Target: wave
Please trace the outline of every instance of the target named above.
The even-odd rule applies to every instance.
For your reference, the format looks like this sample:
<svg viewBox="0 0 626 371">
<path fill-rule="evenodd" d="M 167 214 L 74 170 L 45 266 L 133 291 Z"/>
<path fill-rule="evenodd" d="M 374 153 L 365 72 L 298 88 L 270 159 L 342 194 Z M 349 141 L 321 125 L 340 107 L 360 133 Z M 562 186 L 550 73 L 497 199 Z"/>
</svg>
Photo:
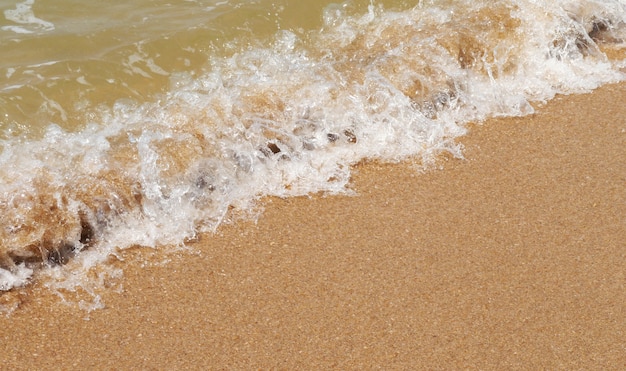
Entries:
<svg viewBox="0 0 626 371">
<path fill-rule="evenodd" d="M 626 6 L 623 1 L 557 1 L 508 0 L 493 2 L 461 1 L 422 1 L 411 9 L 391 11 L 371 4 L 364 14 L 352 14 L 346 3 L 325 8 L 323 28 L 302 36 L 286 30 L 278 32 L 268 46 L 247 46 L 228 57 L 212 57 L 209 71 L 200 76 L 182 72 L 172 75 L 170 91 L 149 102 L 119 101 L 109 108 L 92 109 L 84 129 L 71 133 L 51 123 L 41 139 L 10 137 L 0 141 L 0 291 L 25 285 L 36 275 L 55 276 L 63 287 L 85 286 L 86 272 L 119 249 L 135 246 L 181 245 L 204 232 L 213 231 L 227 219 L 248 215 L 262 196 L 288 197 L 318 192 L 347 193 L 351 165 L 367 159 L 395 161 L 411 158 L 427 167 L 443 152 L 463 157 L 457 138 L 466 133 L 466 124 L 497 116 L 516 116 L 534 113 L 532 102 L 544 102 L 559 94 L 586 92 L 606 83 L 624 80 L 625 60 L 610 60 L 604 53 L 605 48 L 623 49 L 626 38 Z"/>
</svg>

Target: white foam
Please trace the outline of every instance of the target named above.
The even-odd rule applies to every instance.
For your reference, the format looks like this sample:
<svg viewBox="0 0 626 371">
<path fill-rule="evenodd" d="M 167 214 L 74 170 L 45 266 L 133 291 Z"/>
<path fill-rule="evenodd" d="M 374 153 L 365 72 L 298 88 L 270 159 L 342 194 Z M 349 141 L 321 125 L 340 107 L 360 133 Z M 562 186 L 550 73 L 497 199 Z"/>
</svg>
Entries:
<svg viewBox="0 0 626 371">
<path fill-rule="evenodd" d="M 30 34 L 34 33 L 34 32 L 23 27 L 17 26 L 2 26 L 0 29 L 4 31 L 9 31 L 13 32 L 17 34 Z"/>
<path fill-rule="evenodd" d="M 22 264 L 17 266 L 11 271 L 4 269 L 0 268 L 0 291 L 5 291 L 15 287 L 19 287 L 23 286 L 27 284 L 34 270 L 27 268 Z"/>
<path fill-rule="evenodd" d="M 18 33 L 33 33 L 37 31 L 47 32 L 52 31 L 56 28 L 53 23 L 46 21 L 35 16 L 32 7 L 36 1 L 33 0 L 26 0 L 17 4 L 15 9 L 9 9 L 4 11 L 4 17 L 8 20 L 19 24 L 23 26 L 6 26 L 2 27 L 3 30 L 12 31 Z"/>
</svg>

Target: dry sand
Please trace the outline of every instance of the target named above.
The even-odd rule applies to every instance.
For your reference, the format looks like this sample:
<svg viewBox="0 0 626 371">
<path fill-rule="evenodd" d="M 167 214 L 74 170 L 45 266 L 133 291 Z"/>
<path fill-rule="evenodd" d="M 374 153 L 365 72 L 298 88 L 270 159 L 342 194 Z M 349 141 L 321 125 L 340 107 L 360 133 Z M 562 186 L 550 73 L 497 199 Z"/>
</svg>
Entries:
<svg viewBox="0 0 626 371">
<path fill-rule="evenodd" d="M 0 321 L 1 369 L 371 369 L 626 369 L 626 104 L 626 84 L 603 87 L 592 94 L 557 98 L 529 118 L 492 120 L 472 129 L 463 142 L 467 160 L 442 160 L 443 168 L 418 175 L 410 164 L 389 165 L 367 164 L 356 166 L 353 184 L 357 197 L 320 197 L 268 200 L 258 224 L 246 222 L 222 228 L 216 236 L 206 236 L 192 246 L 202 254 L 176 254 L 168 265 L 140 267 L 139 261 L 151 253 L 142 248 L 125 253 L 123 293 L 109 292 L 102 295 L 107 308 L 90 313 L 62 304 L 55 296 L 35 285 L 14 295 L 24 299 L 20 309 Z"/>
</svg>

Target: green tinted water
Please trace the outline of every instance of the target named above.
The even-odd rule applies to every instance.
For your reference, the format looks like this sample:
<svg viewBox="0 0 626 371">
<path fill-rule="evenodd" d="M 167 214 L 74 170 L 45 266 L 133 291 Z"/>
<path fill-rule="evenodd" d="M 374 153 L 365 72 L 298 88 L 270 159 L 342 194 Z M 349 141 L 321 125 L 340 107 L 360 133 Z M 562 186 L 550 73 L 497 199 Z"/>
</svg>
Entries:
<svg viewBox="0 0 626 371">
<path fill-rule="evenodd" d="M 242 50 L 248 45 L 262 44 L 280 28 L 303 35 L 322 26 L 323 11 L 332 1 L 288 1 L 231 1 L 209 0 L 169 2 L 164 0 L 118 1 L 107 2 L 62 0 L 27 0 L 22 2 L 12 1 L 0 2 L 0 47 L 2 54 L 0 61 L 0 135 L 4 137 L 18 135 L 39 136 L 44 128 L 52 122 L 71 132 L 81 128 L 94 118 L 99 106 L 110 106 L 120 99 L 130 99 L 139 103 L 154 99 L 155 95 L 168 90 L 171 74 L 183 72 L 195 75 L 208 68 L 210 59 Z M 355 9 L 364 9 L 369 3 L 361 0 L 350 5 Z M 394 2 L 406 6 L 405 2 Z"/>
</svg>

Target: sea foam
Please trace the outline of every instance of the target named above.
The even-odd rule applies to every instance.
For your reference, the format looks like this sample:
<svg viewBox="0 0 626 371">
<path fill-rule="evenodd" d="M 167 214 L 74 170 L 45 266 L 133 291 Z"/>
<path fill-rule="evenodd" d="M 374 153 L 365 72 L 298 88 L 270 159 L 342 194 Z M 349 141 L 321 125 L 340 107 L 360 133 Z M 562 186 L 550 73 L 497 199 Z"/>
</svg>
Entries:
<svg viewBox="0 0 626 371">
<path fill-rule="evenodd" d="M 534 113 L 533 102 L 544 102 L 559 94 L 586 92 L 606 83 L 624 80 L 623 61 L 610 61 L 599 47 L 623 48 L 626 33 L 626 7 L 622 1 L 506 1 L 494 2 L 460 1 L 452 2 L 423 1 L 411 9 L 391 11 L 371 4 L 365 13 L 352 14 L 347 6 L 327 7 L 323 28 L 302 36 L 283 29 L 266 46 L 244 46 L 229 56 L 213 58 L 207 72 L 200 77 L 183 71 L 172 76 L 170 90 L 152 102 L 119 101 L 113 106 L 94 109 L 83 131 L 69 132 L 51 123 L 40 140 L 12 137 L 2 141 L 0 159 L 0 290 L 24 285 L 33 272 L 46 277 L 50 286 L 69 290 L 80 287 L 96 296 L 93 285 L 106 279 L 87 280 L 88 273 L 117 251 L 132 246 L 182 245 L 204 232 L 214 231 L 224 221 L 248 213 L 263 196 L 290 197 L 318 192 L 347 193 L 351 165 L 367 159 L 397 161 L 409 158 L 427 167 L 444 151 L 461 158 L 461 146 L 456 140 L 466 132 L 465 124 L 496 116 L 516 116 Z"/>
</svg>

